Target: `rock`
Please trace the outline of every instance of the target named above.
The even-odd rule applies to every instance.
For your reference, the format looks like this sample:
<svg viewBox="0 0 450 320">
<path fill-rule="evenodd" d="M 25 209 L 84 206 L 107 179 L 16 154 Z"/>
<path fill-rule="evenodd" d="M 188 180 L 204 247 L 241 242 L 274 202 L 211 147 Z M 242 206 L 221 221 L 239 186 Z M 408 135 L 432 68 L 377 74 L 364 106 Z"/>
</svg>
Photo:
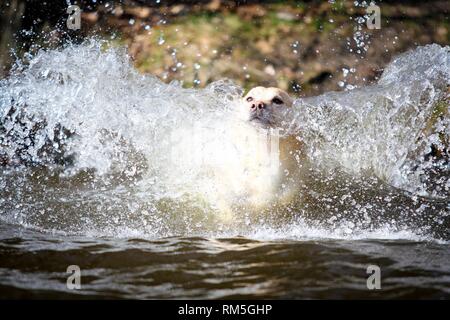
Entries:
<svg viewBox="0 0 450 320">
<path fill-rule="evenodd" d="M 112 13 L 117 17 L 121 17 L 123 15 L 124 11 L 122 7 L 121 6 L 117 6 L 113 9 Z"/>
<path fill-rule="evenodd" d="M 238 15 L 246 19 L 250 20 L 254 18 L 261 17 L 265 16 L 267 12 L 265 8 L 260 5 L 249 5 L 245 6 L 238 6 L 237 11 Z"/>
<path fill-rule="evenodd" d="M 276 73 L 274 68 L 273 65 L 269 65 L 271 64 L 267 65 L 264 69 L 264 72 L 271 76 L 275 76 Z"/>
<path fill-rule="evenodd" d="M 147 7 L 126 7 L 124 10 L 125 13 L 132 16 L 137 17 L 135 18 L 145 19 L 149 17 L 151 13 L 151 9 Z"/>
<path fill-rule="evenodd" d="M 181 4 L 173 6 L 170 10 L 171 14 L 177 15 L 181 13 L 185 8 L 185 6 Z"/>
<path fill-rule="evenodd" d="M 207 9 L 211 11 L 216 11 L 220 9 L 221 5 L 221 0 L 212 0 L 209 4 L 208 2 Z"/>
<path fill-rule="evenodd" d="M 277 12 L 276 17 L 281 20 L 292 21 L 296 20 L 296 15 L 293 14 L 289 12 Z"/>
<path fill-rule="evenodd" d="M 95 24 L 98 20 L 98 13 L 96 12 L 83 12 L 81 15 L 82 20 L 88 22 L 90 24 Z"/>
</svg>

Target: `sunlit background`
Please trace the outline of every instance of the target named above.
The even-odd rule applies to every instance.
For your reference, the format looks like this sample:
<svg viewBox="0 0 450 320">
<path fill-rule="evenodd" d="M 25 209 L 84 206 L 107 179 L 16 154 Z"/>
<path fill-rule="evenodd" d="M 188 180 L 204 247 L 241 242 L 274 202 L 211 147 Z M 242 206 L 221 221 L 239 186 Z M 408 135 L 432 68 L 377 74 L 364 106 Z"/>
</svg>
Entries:
<svg viewBox="0 0 450 320">
<path fill-rule="evenodd" d="M 121 1 L 33 1 L 8 0 L 1 3 L 0 65 L 4 76 L 12 60 L 10 53 L 11 48 L 19 55 L 42 46 L 53 45 L 68 38 L 80 41 L 90 34 L 110 40 L 110 45 L 126 45 L 138 71 L 155 74 L 166 82 L 179 79 L 185 87 L 203 87 L 209 83 L 226 77 L 247 88 L 260 84 L 267 86 L 277 86 L 301 96 L 314 95 L 325 91 L 350 89 L 377 79 L 386 64 L 397 54 L 420 45 L 435 43 L 443 45 L 450 43 L 448 1 L 377 1 L 381 8 L 381 29 L 369 29 L 366 24 L 368 1 L 228 1 L 224 0 L 192 1 L 125 0 Z M 66 26 L 67 15 L 67 3 L 78 5 L 82 11 L 81 30 L 68 30 Z M 55 26 L 62 27 L 55 31 Z"/>
</svg>

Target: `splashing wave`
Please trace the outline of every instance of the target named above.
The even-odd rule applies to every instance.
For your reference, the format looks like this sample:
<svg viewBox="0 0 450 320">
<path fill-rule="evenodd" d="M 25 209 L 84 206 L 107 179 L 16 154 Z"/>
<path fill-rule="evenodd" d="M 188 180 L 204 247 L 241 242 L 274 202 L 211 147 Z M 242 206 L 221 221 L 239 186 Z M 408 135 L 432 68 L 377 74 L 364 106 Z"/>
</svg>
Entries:
<svg viewBox="0 0 450 320">
<path fill-rule="evenodd" d="M 231 154 L 223 148 L 230 134 L 225 125 L 231 119 L 242 89 L 226 80 L 213 83 L 203 90 L 184 89 L 177 83 L 165 84 L 151 75 L 141 75 L 133 67 L 125 50 L 106 47 L 102 41 L 91 40 L 79 45 L 68 45 L 58 50 L 41 51 L 26 64 L 18 64 L 9 77 L 0 82 L 0 160 L 2 164 L 0 209 L 2 221 L 46 230 L 93 235 L 156 237 L 176 235 L 207 235 L 240 234 L 258 237 L 299 238 L 304 237 L 394 237 L 448 239 L 450 184 L 448 143 L 450 135 L 448 93 L 450 78 L 450 48 L 436 45 L 422 47 L 400 56 L 390 64 L 377 84 L 346 92 L 332 92 L 314 98 L 298 99 L 286 124 L 292 135 L 298 135 L 306 144 L 305 177 L 289 204 L 279 200 L 256 212 L 238 204 L 233 208 L 232 218 L 224 219 L 213 198 L 222 182 L 211 178 L 214 167 L 193 162 L 173 152 L 173 145 L 183 146 L 192 138 L 186 128 L 199 126 L 204 129 L 202 144 L 215 147 L 189 151 L 205 160 Z M 239 185 L 242 177 L 231 183 Z M 177 130 L 177 140 L 172 139 Z"/>
</svg>

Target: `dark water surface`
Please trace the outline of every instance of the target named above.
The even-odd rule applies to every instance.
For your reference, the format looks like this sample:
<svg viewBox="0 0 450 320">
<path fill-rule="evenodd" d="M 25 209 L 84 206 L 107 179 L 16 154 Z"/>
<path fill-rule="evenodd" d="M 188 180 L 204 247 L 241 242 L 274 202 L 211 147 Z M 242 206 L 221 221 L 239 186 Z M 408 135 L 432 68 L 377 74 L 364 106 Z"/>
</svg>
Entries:
<svg viewBox="0 0 450 320">
<path fill-rule="evenodd" d="M 53 235 L 1 223 L 0 229 L 0 298 L 176 298 L 289 298 L 346 298 L 357 299 L 361 298 L 404 299 L 416 298 L 435 299 L 450 299 L 450 254 L 447 244 L 443 243 L 402 240 L 338 240 L 314 239 L 298 241 L 289 240 L 259 241 L 241 237 L 212 239 L 202 238 L 173 237 L 156 240 L 99 238 Z M 66 269 L 70 265 L 79 265 L 81 269 L 81 290 L 69 290 L 66 285 L 67 277 Z M 381 269 L 381 290 L 367 290 L 367 265 L 378 265 Z"/>
</svg>

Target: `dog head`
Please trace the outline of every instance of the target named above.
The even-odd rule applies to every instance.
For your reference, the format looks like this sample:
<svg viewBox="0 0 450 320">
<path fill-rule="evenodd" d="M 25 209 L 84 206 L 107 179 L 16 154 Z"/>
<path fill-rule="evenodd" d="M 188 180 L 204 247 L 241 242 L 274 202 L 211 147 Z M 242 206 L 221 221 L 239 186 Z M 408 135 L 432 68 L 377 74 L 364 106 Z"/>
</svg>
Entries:
<svg viewBox="0 0 450 320">
<path fill-rule="evenodd" d="M 284 116 L 293 103 L 292 98 L 284 91 L 278 88 L 272 87 L 267 88 L 265 87 L 255 87 L 248 92 L 244 97 L 241 106 L 245 119 L 251 122 L 254 122 L 265 127 L 276 127 L 280 126 L 282 119 L 283 121 Z"/>
</svg>

